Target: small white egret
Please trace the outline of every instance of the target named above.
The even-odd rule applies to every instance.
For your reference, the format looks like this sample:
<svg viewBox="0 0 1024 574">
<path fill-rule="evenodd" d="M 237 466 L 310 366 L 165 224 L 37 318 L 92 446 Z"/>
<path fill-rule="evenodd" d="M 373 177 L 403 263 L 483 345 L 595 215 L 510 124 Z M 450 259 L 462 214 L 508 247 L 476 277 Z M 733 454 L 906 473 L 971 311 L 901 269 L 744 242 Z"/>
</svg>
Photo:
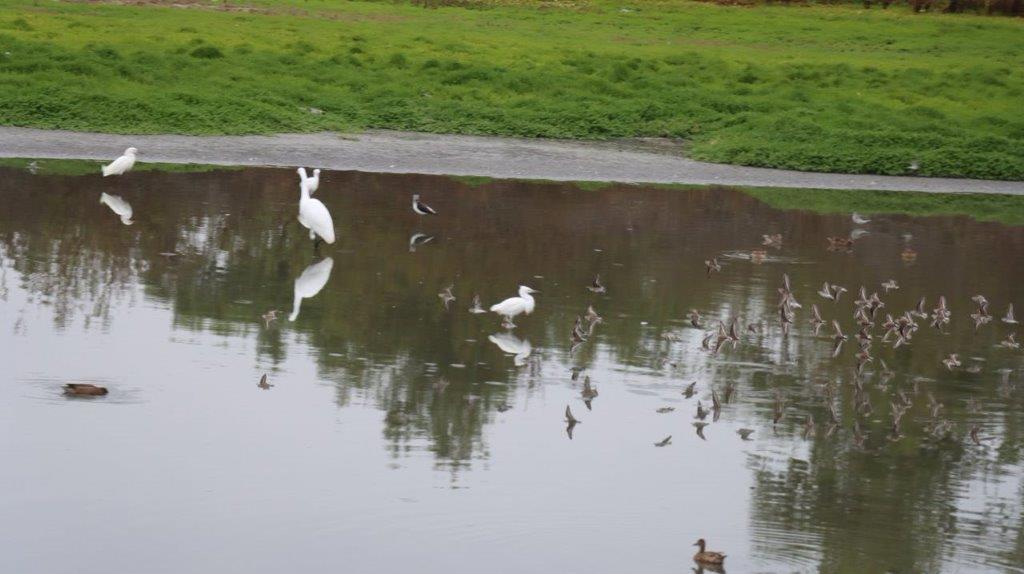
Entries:
<svg viewBox="0 0 1024 574">
<path fill-rule="evenodd" d="M 300 196 L 298 220 L 302 225 L 310 230 L 310 239 L 314 240 L 314 247 L 317 247 L 321 239 L 332 245 L 335 241 L 335 234 L 333 220 L 329 211 L 321 201 L 310 197 L 310 193 L 307 185 L 300 183 Z"/>
<path fill-rule="evenodd" d="M 531 314 L 535 307 L 535 301 L 531 294 L 539 292 L 527 286 L 520 286 L 518 292 L 520 296 L 509 298 L 490 307 L 490 311 L 498 314 L 504 318 L 503 326 L 510 329 L 515 327 L 513 320 L 514 317 L 524 313 Z"/>
<path fill-rule="evenodd" d="M 314 264 L 310 264 L 294 282 L 294 294 L 293 309 L 289 317 L 289 321 L 294 322 L 298 318 L 302 299 L 313 297 L 319 293 L 326 284 L 330 276 L 333 266 L 333 259 L 328 257 Z"/>
<path fill-rule="evenodd" d="M 134 147 L 130 147 L 125 150 L 124 154 L 107 165 L 102 166 L 102 173 L 104 177 L 112 175 L 120 175 L 126 173 L 135 165 L 137 149 Z"/>
<path fill-rule="evenodd" d="M 308 177 L 305 167 L 301 167 L 296 170 L 300 177 L 300 184 L 305 185 L 308 189 L 311 197 L 318 189 L 319 185 L 320 169 L 313 169 L 313 177 Z"/>
<path fill-rule="evenodd" d="M 413 211 L 419 215 L 437 215 L 436 211 L 428 205 L 420 201 L 420 195 L 414 194 L 412 198 L 412 207 Z"/>
<path fill-rule="evenodd" d="M 863 225 L 871 222 L 871 220 L 864 217 L 855 211 L 851 216 L 852 222 L 858 225 Z"/>
<path fill-rule="evenodd" d="M 524 366 L 532 352 L 532 347 L 529 341 L 525 339 L 520 339 L 510 333 L 507 332 L 491 335 L 487 338 L 505 353 L 514 355 L 513 361 L 515 366 Z"/>
<path fill-rule="evenodd" d="M 116 214 L 120 217 L 121 221 L 124 225 L 131 225 L 135 222 L 132 221 L 133 209 L 129 202 L 118 196 L 105 193 L 101 193 L 100 203 L 106 205 Z"/>
</svg>

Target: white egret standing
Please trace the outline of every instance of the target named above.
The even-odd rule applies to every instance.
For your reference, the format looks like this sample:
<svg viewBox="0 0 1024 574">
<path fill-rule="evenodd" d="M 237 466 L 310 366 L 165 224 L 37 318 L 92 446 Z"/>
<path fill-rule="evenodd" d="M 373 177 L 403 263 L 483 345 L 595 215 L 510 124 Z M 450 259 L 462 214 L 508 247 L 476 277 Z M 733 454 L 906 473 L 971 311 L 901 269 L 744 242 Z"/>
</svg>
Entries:
<svg viewBox="0 0 1024 574">
<path fill-rule="evenodd" d="M 300 175 L 300 184 L 306 185 L 309 190 L 309 194 L 312 196 L 318 189 L 319 183 L 320 169 L 313 169 L 313 177 L 308 177 L 304 167 L 299 167 L 296 172 Z"/>
<path fill-rule="evenodd" d="M 132 221 L 133 209 L 129 202 L 128 202 L 121 197 L 116 195 L 112 195 L 105 193 L 101 193 L 100 203 L 106 205 L 116 214 L 120 217 L 121 221 L 124 225 L 131 225 L 135 222 Z"/>
<path fill-rule="evenodd" d="M 289 317 L 289 321 L 294 322 L 298 318 L 302 299 L 313 297 L 319 293 L 326 284 L 330 276 L 333 266 L 333 259 L 328 257 L 314 264 L 310 264 L 294 282 L 294 294 L 293 309 Z"/>
<path fill-rule="evenodd" d="M 524 339 L 519 339 L 509 332 L 497 334 L 489 335 L 488 339 L 499 347 L 503 352 L 514 355 L 514 366 L 524 366 L 532 352 L 532 347 L 529 341 Z"/>
<path fill-rule="evenodd" d="M 124 154 L 107 165 L 102 166 L 102 173 L 104 177 L 112 175 L 120 175 L 126 173 L 135 165 L 137 149 L 134 147 L 130 147 L 125 150 Z"/>
<path fill-rule="evenodd" d="M 527 286 L 520 286 L 518 292 L 520 296 L 509 298 L 490 307 L 490 311 L 501 315 L 504 319 L 503 326 L 510 329 L 515 327 L 513 320 L 514 317 L 524 313 L 531 314 L 535 307 L 535 301 L 531 294 L 539 292 Z"/>
<path fill-rule="evenodd" d="M 329 211 L 320 200 L 311 198 L 308 186 L 300 182 L 300 196 L 298 220 L 302 225 L 310 230 L 310 239 L 314 240 L 314 248 L 318 247 L 320 239 L 332 245 L 335 240 L 335 234 L 333 220 Z"/>
</svg>

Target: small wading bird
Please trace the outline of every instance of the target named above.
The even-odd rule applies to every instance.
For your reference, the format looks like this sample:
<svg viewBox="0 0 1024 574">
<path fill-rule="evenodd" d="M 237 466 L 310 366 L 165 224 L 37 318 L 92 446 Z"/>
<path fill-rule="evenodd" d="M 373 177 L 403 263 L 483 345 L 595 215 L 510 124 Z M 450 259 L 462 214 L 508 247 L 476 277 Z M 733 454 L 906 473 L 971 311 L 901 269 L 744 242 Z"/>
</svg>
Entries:
<svg viewBox="0 0 1024 574">
<path fill-rule="evenodd" d="M 694 394 L 696 385 L 696 381 L 694 381 L 685 388 L 683 392 L 685 398 L 690 399 Z"/>
<path fill-rule="evenodd" d="M 688 316 L 690 321 L 690 323 L 693 327 L 698 328 L 702 327 L 700 323 L 701 319 L 700 313 L 695 309 L 691 309 L 691 310 Z"/>
<path fill-rule="evenodd" d="M 66 395 L 75 396 L 102 396 L 108 394 L 107 388 L 91 384 L 80 384 L 70 383 L 63 386 L 63 390 Z"/>
<path fill-rule="evenodd" d="M 104 177 L 112 175 L 121 175 L 132 169 L 136 161 L 137 148 L 130 147 L 125 150 L 124 154 L 113 161 L 109 164 L 102 166 L 102 173 Z"/>
<path fill-rule="evenodd" d="M 819 295 L 826 299 L 838 302 L 842 294 L 848 290 L 844 287 L 825 282 L 822 287 L 818 292 Z"/>
<path fill-rule="evenodd" d="M 880 284 L 887 293 L 891 291 L 899 289 L 899 285 L 895 279 L 891 279 Z"/>
<path fill-rule="evenodd" d="M 700 537 L 694 544 L 694 546 L 699 546 L 699 551 L 692 557 L 696 562 L 705 564 L 718 565 L 723 564 L 726 557 L 726 555 L 720 552 L 706 550 L 706 543 L 704 539 Z"/>
<path fill-rule="evenodd" d="M 601 283 L 600 274 L 596 274 L 591 285 L 586 288 L 593 293 L 605 293 L 607 288 Z"/>
<path fill-rule="evenodd" d="M 524 313 L 528 315 L 532 313 L 535 307 L 535 301 L 531 294 L 540 292 L 526 286 L 520 286 L 518 292 L 518 297 L 512 297 L 505 300 L 490 307 L 490 311 L 495 313 L 503 317 L 503 326 L 509 329 L 516 328 L 513 319 L 517 316 Z"/>
<path fill-rule="evenodd" d="M 265 327 L 269 328 L 269 324 L 277 320 L 277 315 L 279 311 L 276 309 L 271 309 L 261 315 L 262 320 L 264 321 Z"/>
<path fill-rule="evenodd" d="M 415 193 L 412 197 L 412 208 L 415 213 L 419 215 L 437 215 L 437 212 L 432 208 L 426 204 L 420 201 L 420 195 Z"/>
<path fill-rule="evenodd" d="M 472 307 L 469 310 L 470 313 L 475 314 L 481 314 L 486 313 L 486 310 L 483 308 L 480 297 L 477 293 L 473 297 Z"/>
<path fill-rule="evenodd" d="M 125 201 L 121 196 L 101 193 L 100 203 L 108 206 L 115 214 L 119 216 L 121 221 L 124 225 L 129 226 L 135 222 L 132 219 L 133 213 L 133 209 L 129 202 Z"/>
<path fill-rule="evenodd" d="M 692 423 L 695 428 L 697 434 L 700 439 L 707 441 L 706 437 L 704 433 L 704 429 L 710 424 L 702 421 L 696 421 Z"/>
<path fill-rule="evenodd" d="M 275 385 L 269 383 L 267 374 L 263 374 L 260 380 L 257 385 L 261 390 L 268 390 Z"/>
<path fill-rule="evenodd" d="M 750 440 L 750 436 L 755 432 L 754 429 L 745 428 L 737 429 L 737 434 L 739 434 L 742 440 Z"/>
<path fill-rule="evenodd" d="M 309 230 L 310 239 L 314 241 L 314 249 L 318 248 L 321 241 L 331 244 L 335 243 L 335 233 L 333 220 L 329 211 L 321 201 L 310 197 L 309 187 L 300 183 L 300 195 L 298 220 L 301 225 Z"/>
<path fill-rule="evenodd" d="M 313 177 L 308 177 L 305 167 L 301 167 L 296 170 L 300 177 L 300 185 L 305 185 L 309 191 L 311 196 L 318 190 L 319 184 L 320 169 L 313 169 Z"/>
<path fill-rule="evenodd" d="M 1009 324 L 1016 324 L 1019 322 L 1015 318 L 1013 304 L 1009 303 L 1007 311 L 1005 315 L 1002 319 L 1002 322 Z"/>
<path fill-rule="evenodd" d="M 571 412 L 570 408 L 567 404 L 565 412 L 565 421 L 567 424 L 566 430 L 568 438 L 572 441 L 573 435 L 573 431 L 576 425 L 582 422 L 575 418 Z"/>
</svg>

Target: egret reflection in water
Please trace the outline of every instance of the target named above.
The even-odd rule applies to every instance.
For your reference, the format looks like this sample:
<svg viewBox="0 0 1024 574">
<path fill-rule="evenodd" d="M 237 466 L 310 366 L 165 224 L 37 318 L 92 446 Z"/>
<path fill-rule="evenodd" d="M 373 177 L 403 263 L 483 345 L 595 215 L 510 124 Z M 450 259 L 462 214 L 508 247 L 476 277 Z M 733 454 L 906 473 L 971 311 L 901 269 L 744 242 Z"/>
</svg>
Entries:
<svg viewBox="0 0 1024 574">
<path fill-rule="evenodd" d="M 288 321 L 295 322 L 299 316 L 302 299 L 315 297 L 323 289 L 330 277 L 333 267 L 333 258 L 327 257 L 322 260 L 308 266 L 294 282 L 294 293 L 293 308 Z"/>
<path fill-rule="evenodd" d="M 516 337 L 512 332 L 503 332 L 487 336 L 489 340 L 496 345 L 505 353 L 514 355 L 513 359 L 514 365 L 518 367 L 526 365 L 528 359 L 532 353 L 532 347 L 529 340 Z"/>
<path fill-rule="evenodd" d="M 130 203 L 122 198 L 121 196 L 108 194 L 104 192 L 100 197 L 100 203 L 108 206 L 114 213 L 120 217 L 121 221 L 124 225 L 131 225 L 135 222 L 132 220 L 133 214 L 133 209 Z"/>
</svg>

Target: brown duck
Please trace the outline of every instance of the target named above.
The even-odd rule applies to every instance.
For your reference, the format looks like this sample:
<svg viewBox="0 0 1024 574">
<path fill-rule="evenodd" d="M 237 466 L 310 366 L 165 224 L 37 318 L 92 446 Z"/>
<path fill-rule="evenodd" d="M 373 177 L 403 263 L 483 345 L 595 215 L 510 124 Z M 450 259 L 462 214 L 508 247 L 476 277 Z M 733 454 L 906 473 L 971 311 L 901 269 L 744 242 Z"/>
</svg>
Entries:
<svg viewBox="0 0 1024 574">
<path fill-rule="evenodd" d="M 102 396 L 108 394 L 108 389 L 104 387 L 91 384 L 78 384 L 71 383 L 64 385 L 63 390 L 66 395 L 79 396 Z"/>
<path fill-rule="evenodd" d="M 693 556 L 694 560 L 699 563 L 716 565 L 723 564 L 726 557 L 726 555 L 720 552 L 712 551 L 707 551 L 705 540 L 701 537 L 694 545 L 699 547 L 699 551 Z"/>
</svg>

